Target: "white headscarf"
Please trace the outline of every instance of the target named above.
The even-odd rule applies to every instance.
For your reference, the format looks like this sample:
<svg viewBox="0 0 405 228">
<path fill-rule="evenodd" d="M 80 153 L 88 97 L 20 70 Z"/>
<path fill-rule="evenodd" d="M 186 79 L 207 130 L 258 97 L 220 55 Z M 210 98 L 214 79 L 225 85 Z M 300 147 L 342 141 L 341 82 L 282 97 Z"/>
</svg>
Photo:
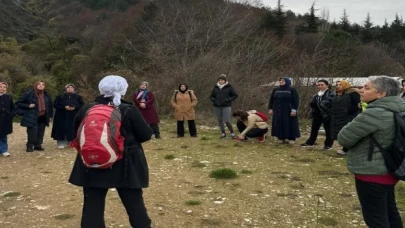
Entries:
<svg viewBox="0 0 405 228">
<path fill-rule="evenodd" d="M 113 102 L 115 106 L 119 106 L 121 103 L 121 97 L 125 95 L 126 91 L 127 91 L 128 85 L 127 81 L 123 77 L 114 75 L 111 75 L 104 77 L 100 82 L 98 87 L 101 95 L 104 95 L 104 97 L 113 97 Z"/>
</svg>

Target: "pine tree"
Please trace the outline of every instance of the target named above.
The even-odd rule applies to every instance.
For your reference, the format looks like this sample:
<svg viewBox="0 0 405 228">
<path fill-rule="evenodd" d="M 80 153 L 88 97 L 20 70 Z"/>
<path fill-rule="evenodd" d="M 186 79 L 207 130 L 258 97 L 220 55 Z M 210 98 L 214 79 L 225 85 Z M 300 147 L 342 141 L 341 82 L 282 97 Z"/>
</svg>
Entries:
<svg viewBox="0 0 405 228">
<path fill-rule="evenodd" d="M 391 30 L 394 36 L 392 40 L 399 41 L 404 37 L 401 37 L 402 33 L 403 22 L 402 18 L 399 17 L 398 14 L 396 14 L 395 19 L 391 24 Z"/>
<path fill-rule="evenodd" d="M 315 1 L 311 6 L 309 14 L 307 16 L 307 32 L 310 33 L 317 33 L 318 31 L 318 25 L 319 25 L 318 21 L 318 17 L 315 16 Z"/>
<path fill-rule="evenodd" d="M 343 14 L 340 21 L 339 26 L 341 30 L 348 32 L 350 32 L 350 23 L 348 19 L 348 16 L 346 12 L 346 9 L 344 9 Z"/>
<path fill-rule="evenodd" d="M 283 10 L 283 5 L 281 4 L 281 0 L 278 0 L 278 3 L 277 8 L 275 12 L 275 22 L 274 29 L 276 34 L 280 39 L 285 35 L 286 31 L 286 22 L 287 22 L 285 13 Z"/>
<path fill-rule="evenodd" d="M 361 33 L 362 35 L 362 40 L 364 43 L 368 43 L 374 40 L 374 34 L 372 29 L 373 23 L 372 25 L 370 14 L 368 13 L 365 21 L 364 22 L 363 27 L 364 27 Z"/>
<path fill-rule="evenodd" d="M 281 0 L 278 0 L 278 6 L 276 10 L 267 12 L 263 17 L 261 23 L 261 27 L 267 29 L 273 30 L 275 33 L 280 39 L 285 35 L 286 31 L 286 24 L 287 20 L 285 13 L 282 8 L 283 8 L 283 5 L 281 5 Z"/>
<path fill-rule="evenodd" d="M 339 29 L 339 25 L 337 24 L 335 20 L 331 23 L 330 28 L 331 30 L 335 30 Z"/>
</svg>

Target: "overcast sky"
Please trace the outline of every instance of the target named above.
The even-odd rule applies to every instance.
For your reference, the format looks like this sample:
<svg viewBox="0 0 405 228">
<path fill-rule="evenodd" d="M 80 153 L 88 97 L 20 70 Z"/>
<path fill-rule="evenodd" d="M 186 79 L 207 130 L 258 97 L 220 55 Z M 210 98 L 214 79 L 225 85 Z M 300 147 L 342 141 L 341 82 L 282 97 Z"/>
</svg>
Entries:
<svg viewBox="0 0 405 228">
<path fill-rule="evenodd" d="M 386 17 L 389 24 L 395 19 L 395 14 L 397 13 L 405 18 L 405 0 L 317 0 L 315 3 L 315 8 L 319 9 L 325 8 L 329 9 L 330 21 L 334 20 L 339 21 L 344 9 L 346 9 L 350 22 L 355 23 L 362 24 L 366 17 L 369 11 L 373 24 L 383 25 Z M 308 12 L 314 0 L 281 0 L 285 10 L 291 10 L 296 13 L 304 14 Z M 263 4 L 272 8 L 277 7 L 277 0 L 262 0 Z M 320 9 L 317 13 L 320 17 Z"/>
</svg>

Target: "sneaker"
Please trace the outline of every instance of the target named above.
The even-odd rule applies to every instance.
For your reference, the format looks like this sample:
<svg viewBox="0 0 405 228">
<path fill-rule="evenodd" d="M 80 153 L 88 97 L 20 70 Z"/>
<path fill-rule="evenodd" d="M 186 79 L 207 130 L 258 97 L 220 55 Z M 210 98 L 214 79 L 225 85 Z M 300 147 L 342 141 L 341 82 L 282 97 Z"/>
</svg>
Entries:
<svg viewBox="0 0 405 228">
<path fill-rule="evenodd" d="M 7 152 L 5 152 L 1 154 L 3 155 L 1 156 L 5 157 L 9 157 L 11 155 Z"/>
<path fill-rule="evenodd" d="M 27 147 L 26 152 L 34 152 L 34 150 L 31 146 L 30 148 L 28 148 Z"/>
<path fill-rule="evenodd" d="M 337 153 L 341 155 L 346 155 L 347 153 L 342 150 L 338 150 Z"/>
<path fill-rule="evenodd" d="M 293 145 L 291 144 L 295 144 L 295 140 L 288 140 L 288 144 Z"/>
<path fill-rule="evenodd" d="M 190 137 L 197 138 L 199 136 L 195 135 L 191 135 Z"/>
<path fill-rule="evenodd" d="M 324 148 L 323 146 L 323 150 L 331 150 L 333 148 L 329 147 L 325 146 Z"/>
<path fill-rule="evenodd" d="M 278 139 L 277 142 L 277 143 L 282 144 L 286 141 Z"/>
<path fill-rule="evenodd" d="M 300 145 L 302 147 L 313 147 L 315 145 L 310 145 L 305 143 Z"/>
<path fill-rule="evenodd" d="M 263 143 L 265 140 L 265 135 L 260 136 L 258 138 L 258 142 Z"/>
<path fill-rule="evenodd" d="M 64 146 L 57 146 L 58 149 L 64 149 L 66 147 Z"/>
<path fill-rule="evenodd" d="M 161 136 L 159 135 L 155 135 L 155 139 L 161 139 Z"/>
<path fill-rule="evenodd" d="M 183 138 L 184 136 L 177 135 L 177 138 Z"/>
<path fill-rule="evenodd" d="M 220 137 L 220 139 L 222 139 L 226 138 L 226 134 L 224 133 L 222 133 Z"/>
<path fill-rule="evenodd" d="M 231 137 L 232 139 L 236 139 L 237 138 L 235 133 L 231 133 Z"/>
</svg>

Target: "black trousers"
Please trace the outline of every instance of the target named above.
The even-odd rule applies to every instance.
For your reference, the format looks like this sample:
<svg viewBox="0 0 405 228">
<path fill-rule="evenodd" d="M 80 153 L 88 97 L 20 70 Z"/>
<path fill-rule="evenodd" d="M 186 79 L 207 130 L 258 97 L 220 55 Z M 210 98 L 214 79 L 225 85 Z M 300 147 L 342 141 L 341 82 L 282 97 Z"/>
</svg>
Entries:
<svg viewBox="0 0 405 228">
<path fill-rule="evenodd" d="M 84 200 L 81 224 L 81 228 L 105 228 L 104 214 L 105 206 L 105 200 L 108 190 L 107 188 L 103 188 L 83 187 Z M 151 228 L 151 221 L 148 216 L 147 211 L 144 204 L 142 193 L 142 189 L 118 188 L 117 191 L 126 210 L 129 217 L 131 227 L 136 228 Z"/>
<path fill-rule="evenodd" d="M 190 135 L 191 136 L 197 136 L 197 131 L 196 127 L 195 120 L 188 120 L 188 127 Z M 177 121 L 177 135 L 183 137 L 184 135 L 184 122 L 186 121 Z"/>
<path fill-rule="evenodd" d="M 46 121 L 45 116 L 39 116 L 37 120 L 37 127 L 27 127 L 27 148 L 31 148 L 34 146 L 40 147 L 43 143 L 44 133 L 45 135 Z"/>
<path fill-rule="evenodd" d="M 262 136 L 268 132 L 268 129 L 253 128 L 246 133 L 246 137 L 251 138 L 259 137 Z M 240 133 L 244 131 L 246 129 L 246 125 L 241 121 L 238 121 L 237 123 L 237 127 Z"/>
<path fill-rule="evenodd" d="M 312 119 L 311 131 L 309 139 L 306 142 L 306 144 L 310 145 L 314 145 L 318 136 L 318 134 L 319 130 L 322 124 L 325 130 L 326 139 L 324 143 L 324 146 L 327 147 L 332 147 L 333 143 L 333 139 L 332 141 L 330 130 L 331 132 L 331 122 L 329 118 L 329 120 L 325 120 L 322 116 L 315 115 Z"/>
<path fill-rule="evenodd" d="M 152 129 L 153 131 L 153 135 L 154 133 L 155 137 L 160 137 L 160 133 L 159 126 L 158 124 L 149 124 L 149 125 Z"/>
<path fill-rule="evenodd" d="M 362 209 L 363 217 L 366 224 L 369 228 L 403 228 L 403 224 L 399 213 L 396 205 L 395 194 L 395 185 L 386 185 L 363 181 L 356 179 L 355 182 L 358 196 Z"/>
</svg>

